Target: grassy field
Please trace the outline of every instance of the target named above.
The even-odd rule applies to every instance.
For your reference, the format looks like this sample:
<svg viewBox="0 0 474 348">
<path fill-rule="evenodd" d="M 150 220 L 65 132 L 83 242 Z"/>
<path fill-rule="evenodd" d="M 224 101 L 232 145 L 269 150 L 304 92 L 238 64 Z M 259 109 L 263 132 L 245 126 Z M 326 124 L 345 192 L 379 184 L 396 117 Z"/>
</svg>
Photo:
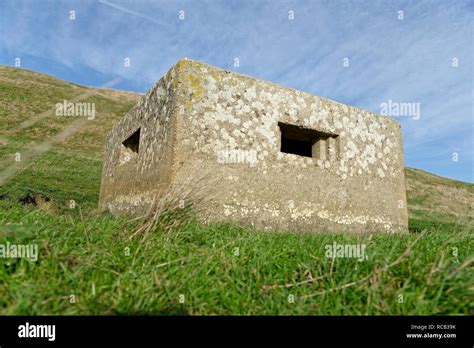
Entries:
<svg viewBox="0 0 474 348">
<path fill-rule="evenodd" d="M 37 262 L 20 259 L 0 259 L 0 315 L 151 314 L 174 315 L 386 315 L 473 314 L 473 217 L 474 185 L 441 178 L 419 170 L 406 169 L 411 233 L 404 235 L 370 234 L 354 235 L 317 233 L 296 235 L 288 232 L 263 232 L 243 229 L 231 224 L 203 225 L 191 219 L 178 228 L 165 228 L 170 224 L 163 220 L 147 234 L 131 235 L 143 221 L 124 218 L 117 219 L 97 208 L 102 162 L 102 148 L 106 132 L 136 101 L 139 96 L 110 90 L 100 90 L 78 86 L 28 71 L 0 67 L 0 244 L 36 244 L 40 253 Z M 54 103 L 77 99 L 96 103 L 97 117 L 89 122 L 54 115 Z M 355 258 L 327 258 L 325 246 L 334 244 L 366 244 L 368 260 L 359 261 Z M 70 126 L 73 132 L 61 137 L 57 135 Z"/>
</svg>

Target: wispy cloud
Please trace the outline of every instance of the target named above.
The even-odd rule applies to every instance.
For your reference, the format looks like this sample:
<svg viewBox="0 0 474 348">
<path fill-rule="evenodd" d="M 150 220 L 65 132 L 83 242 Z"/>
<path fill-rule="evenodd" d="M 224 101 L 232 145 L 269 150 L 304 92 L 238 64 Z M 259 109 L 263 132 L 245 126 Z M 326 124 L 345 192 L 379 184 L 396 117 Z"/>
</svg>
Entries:
<svg viewBox="0 0 474 348">
<path fill-rule="evenodd" d="M 130 9 L 105 0 L 99 0 L 98 2 L 102 4 L 131 15 L 136 16 L 142 18 L 159 25 L 160 26 L 167 31 L 170 29 L 166 24 L 159 21 L 155 18 Z"/>
</svg>

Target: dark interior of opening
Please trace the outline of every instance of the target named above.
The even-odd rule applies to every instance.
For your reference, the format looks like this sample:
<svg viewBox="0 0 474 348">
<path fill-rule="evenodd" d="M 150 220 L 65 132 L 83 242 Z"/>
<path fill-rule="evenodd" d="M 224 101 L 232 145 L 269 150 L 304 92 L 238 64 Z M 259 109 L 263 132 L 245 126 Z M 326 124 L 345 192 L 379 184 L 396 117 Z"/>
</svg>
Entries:
<svg viewBox="0 0 474 348">
<path fill-rule="evenodd" d="M 137 130 L 122 143 L 125 147 L 136 153 L 138 153 L 139 149 L 140 133 L 140 128 L 137 129 Z"/>
<path fill-rule="evenodd" d="M 306 140 L 297 140 L 286 137 L 282 132 L 281 143 L 281 152 L 287 153 L 294 154 L 307 157 L 312 157 L 312 148 L 313 142 Z"/>
<path fill-rule="evenodd" d="M 317 132 L 311 130 L 288 124 L 283 123 L 279 123 L 281 134 L 281 147 L 280 151 L 286 153 L 294 154 L 307 157 L 312 157 L 312 149 L 314 142 L 317 137 Z"/>
<path fill-rule="evenodd" d="M 315 157 L 313 153 L 313 145 L 321 139 L 325 139 L 334 135 L 323 133 L 318 131 L 280 122 L 279 125 L 281 133 L 281 147 L 280 151 L 286 153 L 307 157 Z"/>
</svg>

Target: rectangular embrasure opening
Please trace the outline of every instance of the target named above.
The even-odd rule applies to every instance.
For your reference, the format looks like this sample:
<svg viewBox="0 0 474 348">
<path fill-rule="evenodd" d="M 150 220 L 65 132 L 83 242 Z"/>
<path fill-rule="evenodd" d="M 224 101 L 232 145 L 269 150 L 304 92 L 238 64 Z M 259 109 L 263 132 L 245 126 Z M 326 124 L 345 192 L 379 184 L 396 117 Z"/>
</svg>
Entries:
<svg viewBox="0 0 474 348">
<path fill-rule="evenodd" d="M 136 131 L 125 140 L 123 141 L 122 145 L 133 152 L 138 154 L 139 149 L 140 135 L 140 129 L 139 127 Z"/>
<path fill-rule="evenodd" d="M 285 123 L 279 122 L 278 124 L 280 129 L 281 137 L 281 145 L 280 152 L 293 154 L 305 157 L 324 159 L 335 158 L 338 154 L 338 146 L 337 135 L 322 132 Z"/>
</svg>

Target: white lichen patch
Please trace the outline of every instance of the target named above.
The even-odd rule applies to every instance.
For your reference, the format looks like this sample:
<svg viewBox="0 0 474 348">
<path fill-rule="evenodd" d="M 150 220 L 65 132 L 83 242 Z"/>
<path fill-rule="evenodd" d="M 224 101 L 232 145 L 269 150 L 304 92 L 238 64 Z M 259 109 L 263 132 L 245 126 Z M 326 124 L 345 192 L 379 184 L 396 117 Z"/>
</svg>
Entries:
<svg viewBox="0 0 474 348">
<path fill-rule="evenodd" d="M 244 79 L 229 75 L 223 80 L 209 75 L 203 78 L 202 82 L 206 96 L 197 100 L 193 100 L 191 133 L 200 126 L 213 127 L 216 131 L 204 139 L 205 144 L 197 144 L 201 151 L 209 153 L 229 146 L 234 147 L 253 148 L 258 152 L 257 157 L 262 164 L 276 158 L 283 159 L 279 152 L 279 133 L 278 122 L 285 121 L 311 128 L 340 135 L 348 135 L 347 140 L 341 139 L 340 158 L 334 165 L 342 179 L 347 177 L 347 167 L 353 168 L 349 174 L 354 177 L 375 171 L 380 167 L 385 171 L 393 159 L 391 151 L 394 141 L 389 140 L 390 134 L 383 131 L 386 120 L 381 120 L 370 113 L 299 92 L 279 89 L 262 81 L 255 80 L 251 85 Z M 289 157 L 284 158 L 293 165 L 305 168 L 310 163 L 302 159 Z M 322 162 L 317 161 L 317 166 L 328 170 L 333 166 L 331 161 Z M 280 167 L 275 162 L 270 165 Z M 222 129 L 227 130 L 223 135 Z"/>
</svg>

